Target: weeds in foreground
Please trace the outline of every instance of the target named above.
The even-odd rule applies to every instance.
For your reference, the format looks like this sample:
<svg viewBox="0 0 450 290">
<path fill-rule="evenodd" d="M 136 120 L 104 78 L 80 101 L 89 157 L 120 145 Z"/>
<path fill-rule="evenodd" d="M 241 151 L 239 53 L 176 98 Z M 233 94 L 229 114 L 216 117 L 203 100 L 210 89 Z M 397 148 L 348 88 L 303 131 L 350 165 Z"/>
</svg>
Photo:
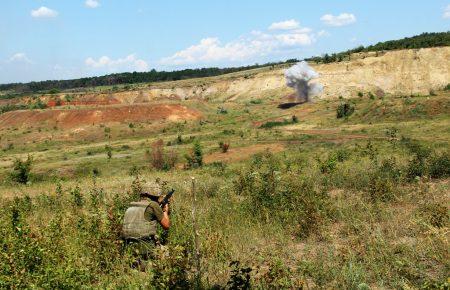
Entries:
<svg viewBox="0 0 450 290">
<path fill-rule="evenodd" d="M 367 289 L 368 285 L 386 288 L 445 286 L 448 243 L 445 238 L 449 220 L 447 207 L 438 199 L 430 197 L 430 188 L 423 186 L 428 178 L 446 178 L 448 157 L 445 151 L 438 152 L 410 140 L 400 142 L 401 146 L 384 145 L 374 141 L 365 146 L 343 147 L 328 147 L 318 160 L 302 151 L 276 155 L 266 152 L 255 156 L 249 161 L 234 167 L 219 163 L 204 166 L 188 172 L 200 176 L 197 191 L 200 200 L 198 216 L 204 274 L 202 282 L 205 287 L 244 289 L 251 287 L 282 288 L 310 287 Z M 158 252 L 159 262 L 151 267 L 147 273 L 138 276 L 129 266 L 133 258 L 124 250 L 120 235 L 122 217 L 129 203 L 142 189 L 143 177 L 135 171 L 121 192 L 106 190 L 99 184 L 102 178 L 89 176 L 86 182 L 68 186 L 63 182 L 59 183 L 47 194 L 40 194 L 32 198 L 26 195 L 12 200 L 4 199 L 0 202 L 5 211 L 0 212 L 0 246 L 3 250 L 0 262 L 0 288 L 21 287 L 52 288 L 83 287 L 134 287 L 185 288 L 193 285 L 192 237 L 190 199 L 182 182 L 174 184 L 181 199 L 175 203 L 172 216 L 173 226 L 168 237 L 168 245 Z M 409 175 L 412 160 L 422 160 L 425 167 L 419 183 Z M 269 255 L 263 249 L 253 252 L 258 242 L 266 244 Z M 304 245 L 301 251 L 297 249 L 297 245 Z M 281 237 L 273 235 L 279 231 Z"/>
</svg>

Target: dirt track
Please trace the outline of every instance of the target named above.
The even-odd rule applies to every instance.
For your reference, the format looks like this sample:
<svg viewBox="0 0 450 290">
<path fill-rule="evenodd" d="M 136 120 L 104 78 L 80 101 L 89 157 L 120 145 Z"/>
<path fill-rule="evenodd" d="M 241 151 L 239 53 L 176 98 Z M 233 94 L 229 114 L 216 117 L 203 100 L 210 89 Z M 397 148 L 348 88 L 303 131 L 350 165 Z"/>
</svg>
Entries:
<svg viewBox="0 0 450 290">
<path fill-rule="evenodd" d="M 113 106 L 91 109 L 77 109 L 67 110 L 57 109 L 53 110 L 13 111 L 0 115 L 0 128 L 12 127 L 31 126 L 56 126 L 66 128 L 72 128 L 81 126 L 115 122 L 138 122 L 162 120 L 176 121 L 179 120 L 194 120 L 199 119 L 202 115 L 199 111 L 193 110 L 181 105 L 173 104 L 159 104 L 157 105 L 141 105 Z"/>
</svg>

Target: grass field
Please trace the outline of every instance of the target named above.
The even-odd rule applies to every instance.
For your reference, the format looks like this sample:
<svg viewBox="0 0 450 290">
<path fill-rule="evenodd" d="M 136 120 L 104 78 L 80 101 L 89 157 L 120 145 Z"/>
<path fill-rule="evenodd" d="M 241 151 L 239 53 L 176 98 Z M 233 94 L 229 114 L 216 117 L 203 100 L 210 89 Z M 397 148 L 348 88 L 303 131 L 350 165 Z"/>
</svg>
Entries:
<svg viewBox="0 0 450 290">
<path fill-rule="evenodd" d="M 450 193 L 449 187 L 450 165 L 450 91 L 442 91 L 430 96 L 397 96 L 371 97 L 366 93 L 355 99 L 320 100 L 286 109 L 279 109 L 280 97 L 277 93 L 252 102 L 184 101 L 183 105 L 202 112 L 201 120 L 189 121 L 97 124 L 78 131 L 42 126 L 25 126 L 1 129 L 0 174 L 1 182 L 0 243 L 3 250 L 0 262 L 0 288 L 171 288 L 196 287 L 192 209 L 192 176 L 198 197 L 196 219 L 199 234 L 201 259 L 201 286 L 205 288 L 224 288 L 249 283 L 255 288 L 275 288 L 416 289 L 448 289 L 450 262 L 448 237 Z M 145 274 L 130 268 L 132 258 L 124 248 L 119 237 L 121 219 L 129 201 L 135 198 L 141 184 L 160 178 L 177 190 L 172 205 L 172 226 L 168 234 L 166 246 L 158 250 L 159 260 Z M 19 184 L 11 178 L 15 159 L 25 160 L 29 154 L 33 158 L 28 184 Z M 159 171 L 151 166 L 155 142 L 160 140 L 173 168 Z M 185 169 L 186 154 L 190 154 L 195 143 L 202 147 L 204 165 L 198 168 Z M 341 103 L 348 103 L 355 108 L 354 114 L 336 119 L 336 110 Z M 229 144 L 229 150 L 223 154 L 219 142 Z"/>
</svg>

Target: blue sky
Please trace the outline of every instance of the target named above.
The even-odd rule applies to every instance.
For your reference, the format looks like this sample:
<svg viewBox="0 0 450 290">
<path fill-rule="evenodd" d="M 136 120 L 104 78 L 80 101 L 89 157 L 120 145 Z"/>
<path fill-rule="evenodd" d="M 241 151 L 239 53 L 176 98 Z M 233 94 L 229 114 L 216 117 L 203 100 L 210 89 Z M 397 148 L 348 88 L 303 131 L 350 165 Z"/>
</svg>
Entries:
<svg viewBox="0 0 450 290">
<path fill-rule="evenodd" d="M 311 1 L 289 0 L 267 1 L 245 0 L 212 1 L 203 0 L 187 1 L 183 0 L 161 1 L 130 0 L 1 0 L 0 5 L 0 83 L 77 78 L 125 71 L 170 70 L 186 68 L 216 66 L 235 66 L 304 57 L 340 51 L 385 40 L 396 39 L 425 32 L 449 31 L 450 25 L 450 0 L 408 1 L 404 0 L 390 1 L 381 0 L 375 1 L 354 0 L 346 1 Z"/>
</svg>

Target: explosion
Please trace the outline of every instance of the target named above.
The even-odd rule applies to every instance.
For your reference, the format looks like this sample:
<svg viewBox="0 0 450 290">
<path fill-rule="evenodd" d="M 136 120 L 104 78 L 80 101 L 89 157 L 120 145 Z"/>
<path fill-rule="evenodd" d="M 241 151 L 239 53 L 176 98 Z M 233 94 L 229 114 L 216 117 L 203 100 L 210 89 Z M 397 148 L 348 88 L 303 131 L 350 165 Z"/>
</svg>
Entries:
<svg viewBox="0 0 450 290">
<path fill-rule="evenodd" d="M 285 70 L 285 74 L 286 82 L 287 86 L 294 88 L 296 91 L 296 99 L 298 103 L 302 100 L 308 102 L 310 101 L 310 97 L 315 96 L 321 93 L 323 89 L 322 85 L 318 83 L 309 83 L 309 81 L 315 78 L 319 77 L 319 74 L 310 67 L 305 61 L 302 61 Z"/>
</svg>

